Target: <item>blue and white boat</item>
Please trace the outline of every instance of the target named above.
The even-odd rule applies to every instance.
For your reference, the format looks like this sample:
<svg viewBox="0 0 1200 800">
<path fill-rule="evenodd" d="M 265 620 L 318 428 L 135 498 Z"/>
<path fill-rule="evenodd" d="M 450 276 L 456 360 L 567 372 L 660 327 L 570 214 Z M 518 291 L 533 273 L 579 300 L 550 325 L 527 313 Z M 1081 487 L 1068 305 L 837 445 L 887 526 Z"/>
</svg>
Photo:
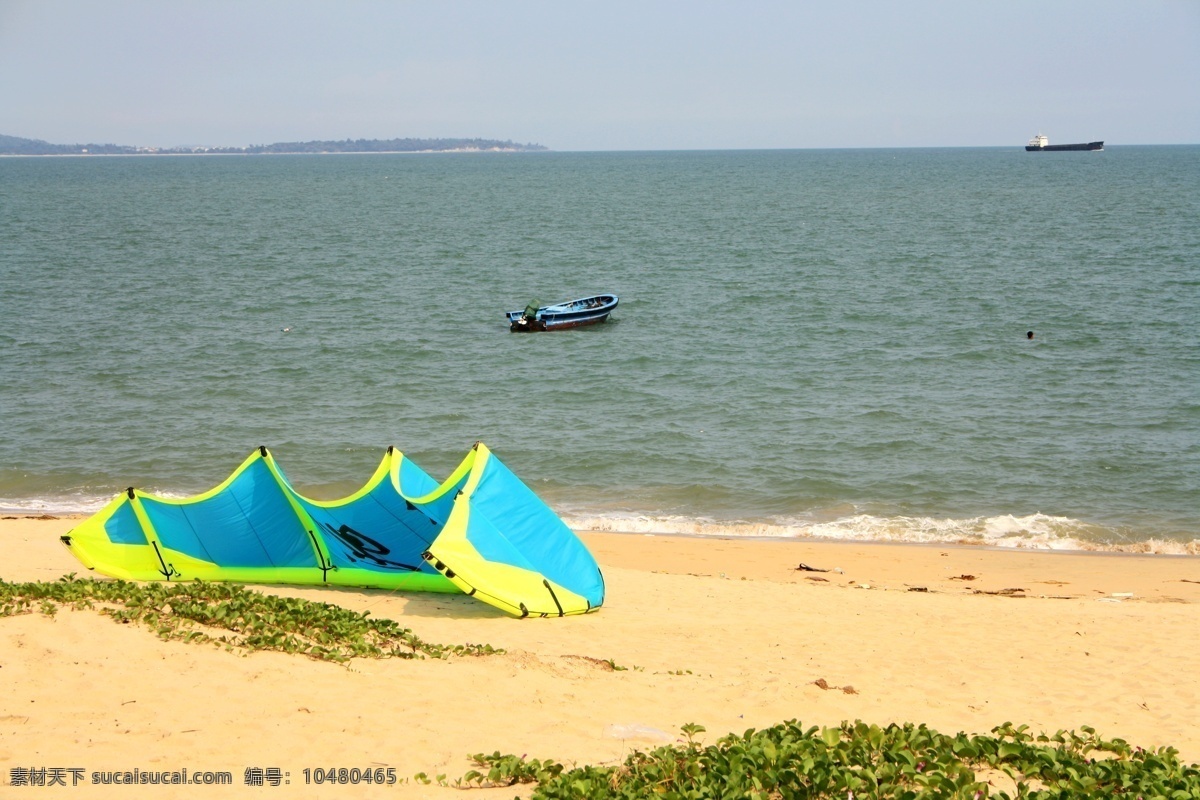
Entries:
<svg viewBox="0 0 1200 800">
<path fill-rule="evenodd" d="M 610 294 L 601 294 L 541 307 L 535 300 L 522 311 L 512 311 L 505 313 L 512 331 L 525 332 L 557 330 L 577 327 L 605 322 L 618 303 L 618 296 Z"/>
</svg>

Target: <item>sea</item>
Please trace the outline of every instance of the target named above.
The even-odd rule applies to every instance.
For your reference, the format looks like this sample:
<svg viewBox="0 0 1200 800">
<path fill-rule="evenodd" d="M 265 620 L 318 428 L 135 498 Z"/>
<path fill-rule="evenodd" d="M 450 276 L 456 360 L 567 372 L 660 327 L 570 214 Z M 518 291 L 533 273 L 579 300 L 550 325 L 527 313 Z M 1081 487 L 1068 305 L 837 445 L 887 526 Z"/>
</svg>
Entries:
<svg viewBox="0 0 1200 800">
<path fill-rule="evenodd" d="M 320 500 L 348 495 L 365 483 L 390 444 L 438 479 L 446 478 L 476 441 L 482 441 L 575 529 L 643 534 L 904 542 L 1200 555 L 1200 146 L 1111 146 L 1099 153 L 1026 153 L 1022 147 L 761 151 L 456 153 L 344 155 L 41 157 L 0 159 L 0 510 L 30 514 L 91 513 L 128 485 L 176 498 L 203 492 L 224 480 L 255 447 L 268 446 L 301 492 Z M 620 305 L 606 324 L 556 333 L 512 334 L 504 312 L 604 292 L 619 295 Z"/>
</svg>

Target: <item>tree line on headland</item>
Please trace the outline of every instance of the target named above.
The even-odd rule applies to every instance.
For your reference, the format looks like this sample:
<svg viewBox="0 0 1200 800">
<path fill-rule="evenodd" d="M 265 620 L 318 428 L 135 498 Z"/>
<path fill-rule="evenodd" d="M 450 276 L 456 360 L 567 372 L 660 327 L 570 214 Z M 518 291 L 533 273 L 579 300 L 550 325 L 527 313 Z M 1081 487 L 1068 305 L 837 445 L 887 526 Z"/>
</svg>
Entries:
<svg viewBox="0 0 1200 800">
<path fill-rule="evenodd" d="M 334 140 L 299 142 L 288 142 L 242 147 L 172 147 L 166 148 L 109 144 L 54 144 L 39 140 L 4 135 L 0 134 L 0 155 L 169 155 L 192 154 L 263 154 L 330 153 L 431 152 L 464 151 L 528 152 L 548 150 L 543 145 L 476 138 L 443 138 L 427 139 L 415 138 Z"/>
</svg>

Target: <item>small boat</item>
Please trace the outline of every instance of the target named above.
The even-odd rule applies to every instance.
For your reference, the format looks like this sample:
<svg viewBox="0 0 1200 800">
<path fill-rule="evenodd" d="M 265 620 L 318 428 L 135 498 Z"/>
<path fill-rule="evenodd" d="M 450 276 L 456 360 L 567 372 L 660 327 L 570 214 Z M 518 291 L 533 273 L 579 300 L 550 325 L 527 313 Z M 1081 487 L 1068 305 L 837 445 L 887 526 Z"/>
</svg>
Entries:
<svg viewBox="0 0 1200 800">
<path fill-rule="evenodd" d="M 611 294 L 601 294 L 541 307 L 535 299 L 522 311 L 512 311 L 505 313 L 512 332 L 527 332 L 557 330 L 577 327 L 605 322 L 618 303 L 618 297 Z"/>
<path fill-rule="evenodd" d="M 1047 136 L 1039 133 L 1028 142 L 1025 149 L 1030 152 L 1055 151 L 1103 151 L 1103 141 L 1096 141 L 1088 143 L 1084 143 L 1057 145 L 1051 145 Z"/>
</svg>

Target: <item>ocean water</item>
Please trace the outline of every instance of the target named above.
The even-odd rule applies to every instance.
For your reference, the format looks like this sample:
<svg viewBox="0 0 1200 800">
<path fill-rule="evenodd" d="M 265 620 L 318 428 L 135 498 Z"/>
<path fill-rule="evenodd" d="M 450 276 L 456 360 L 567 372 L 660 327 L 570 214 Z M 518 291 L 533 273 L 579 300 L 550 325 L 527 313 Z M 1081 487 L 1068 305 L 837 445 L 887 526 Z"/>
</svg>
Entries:
<svg viewBox="0 0 1200 800">
<path fill-rule="evenodd" d="M 483 440 L 573 526 L 584 529 L 733 536 L 819 537 L 1200 554 L 1200 147 L 1112 147 L 1100 153 L 1025 153 L 1022 148 L 792 151 L 0 159 L 0 509 L 52 512 L 93 510 L 127 485 L 182 497 L 219 484 L 258 444 L 269 446 L 301 490 L 319 498 L 346 495 L 366 481 L 389 443 L 437 477 L 447 476 L 475 440 Z M 620 294 L 620 306 L 607 325 L 523 336 L 506 330 L 504 311 L 603 291 Z"/>
</svg>

